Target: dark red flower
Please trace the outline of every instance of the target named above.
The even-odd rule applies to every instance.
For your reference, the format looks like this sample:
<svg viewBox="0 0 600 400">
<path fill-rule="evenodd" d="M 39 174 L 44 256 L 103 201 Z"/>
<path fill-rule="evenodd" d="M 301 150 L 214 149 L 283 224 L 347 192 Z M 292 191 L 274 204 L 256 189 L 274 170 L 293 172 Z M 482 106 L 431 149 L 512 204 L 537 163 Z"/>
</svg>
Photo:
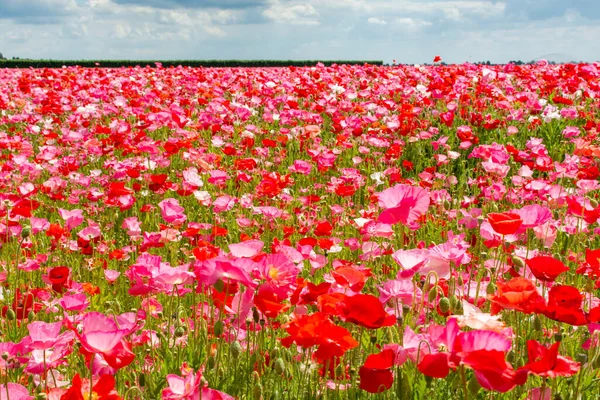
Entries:
<svg viewBox="0 0 600 400">
<path fill-rule="evenodd" d="M 385 349 L 381 353 L 369 355 L 364 364 L 359 370 L 360 382 L 360 388 L 370 393 L 380 393 L 389 389 L 390 389 L 394 381 L 393 375 L 390 369 L 394 365 L 395 357 L 395 352 L 391 349 Z"/>
</svg>

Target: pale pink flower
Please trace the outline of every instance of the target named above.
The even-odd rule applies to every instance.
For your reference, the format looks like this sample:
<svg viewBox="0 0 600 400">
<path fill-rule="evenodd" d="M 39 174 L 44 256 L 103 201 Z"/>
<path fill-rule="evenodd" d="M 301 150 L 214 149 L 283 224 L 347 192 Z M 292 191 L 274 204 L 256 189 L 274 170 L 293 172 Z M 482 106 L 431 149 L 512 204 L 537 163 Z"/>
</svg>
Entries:
<svg viewBox="0 0 600 400">
<path fill-rule="evenodd" d="M 260 252 L 264 246 L 264 242 L 257 240 L 250 240 L 235 244 L 230 244 L 228 245 L 231 255 L 235 257 L 242 258 L 252 258 Z"/>
</svg>

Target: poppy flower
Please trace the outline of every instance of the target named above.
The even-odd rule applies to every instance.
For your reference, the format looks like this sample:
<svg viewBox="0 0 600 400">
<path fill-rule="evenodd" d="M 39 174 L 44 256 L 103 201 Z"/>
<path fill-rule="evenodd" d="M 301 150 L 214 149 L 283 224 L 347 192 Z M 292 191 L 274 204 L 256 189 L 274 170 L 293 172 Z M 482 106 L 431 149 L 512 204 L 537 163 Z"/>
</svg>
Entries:
<svg viewBox="0 0 600 400">
<path fill-rule="evenodd" d="M 558 276 L 565 272 L 569 271 L 569 268 L 564 265 L 561 261 L 549 256 L 537 256 L 525 261 L 527 265 L 535 277 L 541 281 L 550 282 L 555 281 Z"/>
<path fill-rule="evenodd" d="M 510 212 L 504 213 L 488 213 L 487 219 L 490 224 L 496 233 L 503 235 L 508 235 L 516 233 L 520 227 L 523 221 L 520 215 L 516 213 Z"/>
<path fill-rule="evenodd" d="M 503 393 L 510 391 L 516 386 L 525 384 L 527 377 L 527 372 L 520 370 L 515 371 L 510 364 L 505 361 L 505 351 L 482 349 L 468 353 L 462 358 L 461 363 L 473 369 L 475 377 L 483 389 L 497 391 Z"/>
<path fill-rule="evenodd" d="M 278 295 L 271 290 L 266 289 L 262 286 L 254 298 L 254 303 L 257 309 L 263 314 L 269 318 L 277 318 L 281 314 L 289 309 L 291 307 L 287 304 L 282 304 L 283 299 L 280 299 Z"/>
<path fill-rule="evenodd" d="M 567 357 L 561 356 L 557 353 L 561 342 L 557 342 L 548 348 L 534 340 L 528 340 L 527 345 L 527 350 L 529 363 L 519 369 L 546 378 L 554 378 L 560 376 L 567 377 L 576 374 L 579 370 L 580 364 Z"/>
<path fill-rule="evenodd" d="M 398 184 L 379 193 L 377 197 L 379 206 L 384 209 L 379 216 L 378 221 L 385 224 L 394 224 L 398 223 L 409 224 L 416 221 L 427 212 L 430 202 L 430 197 L 427 191 L 419 187 L 401 184 Z"/>
<path fill-rule="evenodd" d="M 289 348 L 293 342 L 304 348 L 309 348 L 314 346 L 318 346 L 317 350 L 314 354 L 315 358 L 322 363 L 335 357 L 340 357 L 347 351 L 358 346 L 358 343 L 345 328 L 339 326 L 333 323 L 325 313 L 319 312 L 310 315 L 301 315 L 297 316 L 291 321 L 283 326 L 289 336 L 281 339 L 282 345 Z"/>
<path fill-rule="evenodd" d="M 122 399 L 114 389 L 115 383 L 115 378 L 110 375 L 103 375 L 92 387 L 93 398 L 99 400 L 120 400 Z M 60 398 L 60 400 L 83 400 L 88 398 L 90 392 L 89 387 L 90 384 L 88 380 L 83 381 L 78 373 L 73 379 L 71 387 Z"/>
<path fill-rule="evenodd" d="M 544 299 L 538 292 L 532 281 L 522 277 L 516 277 L 505 283 L 498 282 L 497 286 L 497 290 L 495 294 L 490 296 L 491 307 L 490 311 L 492 315 L 496 315 L 503 309 L 512 309 L 529 314 L 545 309 L 545 303 Z"/>
<path fill-rule="evenodd" d="M 70 269 L 65 266 L 60 266 L 58 267 L 52 268 L 49 272 L 48 278 L 50 282 L 54 285 L 62 285 L 67 282 L 70 273 Z"/>
<path fill-rule="evenodd" d="M 571 325 L 578 326 L 587 324 L 588 319 L 582 309 L 583 296 L 578 289 L 572 286 L 564 285 L 554 285 L 550 290 L 548 294 L 548 306 L 543 310 L 543 314 L 549 318 L 558 321 L 570 324 Z"/>
<path fill-rule="evenodd" d="M 377 297 L 369 294 L 359 294 L 352 296 L 346 296 L 343 301 L 339 306 L 338 311 L 339 316 L 348 322 L 351 322 L 357 325 L 372 329 L 376 329 L 385 326 L 393 326 L 396 322 L 396 317 L 386 312 L 382 304 Z"/>
<path fill-rule="evenodd" d="M 370 393 L 380 393 L 390 389 L 393 383 L 394 379 L 391 368 L 394 364 L 396 356 L 394 351 L 391 349 L 387 349 L 377 354 L 372 354 L 368 356 L 363 366 L 359 368 L 360 383 L 359 387 L 364 390 Z"/>
</svg>

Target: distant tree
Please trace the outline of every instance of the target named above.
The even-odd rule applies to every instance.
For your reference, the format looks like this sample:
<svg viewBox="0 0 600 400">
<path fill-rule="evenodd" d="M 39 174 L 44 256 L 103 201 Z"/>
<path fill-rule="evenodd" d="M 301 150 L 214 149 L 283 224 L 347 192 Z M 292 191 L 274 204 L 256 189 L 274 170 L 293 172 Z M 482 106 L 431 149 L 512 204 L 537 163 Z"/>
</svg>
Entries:
<svg viewBox="0 0 600 400">
<path fill-rule="evenodd" d="M 4 59 L 4 58 L 1 52 L 0 54 L 0 59 Z"/>
</svg>

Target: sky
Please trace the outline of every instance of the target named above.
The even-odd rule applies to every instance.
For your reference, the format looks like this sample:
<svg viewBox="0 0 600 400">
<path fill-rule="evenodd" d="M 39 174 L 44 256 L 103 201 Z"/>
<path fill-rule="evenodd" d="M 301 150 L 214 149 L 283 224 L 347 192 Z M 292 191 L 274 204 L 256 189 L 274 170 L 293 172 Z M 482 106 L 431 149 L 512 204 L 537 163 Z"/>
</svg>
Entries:
<svg viewBox="0 0 600 400">
<path fill-rule="evenodd" d="M 135 60 L 212 59 L 375 60 L 412 64 L 431 62 L 437 54 L 447 63 L 490 61 L 494 63 L 505 63 L 512 60 L 528 61 L 542 59 L 559 62 L 600 60 L 600 0 L 279 0 L 0 0 L 0 51 L 6 58 L 79 59 L 131 59 Z"/>
</svg>

